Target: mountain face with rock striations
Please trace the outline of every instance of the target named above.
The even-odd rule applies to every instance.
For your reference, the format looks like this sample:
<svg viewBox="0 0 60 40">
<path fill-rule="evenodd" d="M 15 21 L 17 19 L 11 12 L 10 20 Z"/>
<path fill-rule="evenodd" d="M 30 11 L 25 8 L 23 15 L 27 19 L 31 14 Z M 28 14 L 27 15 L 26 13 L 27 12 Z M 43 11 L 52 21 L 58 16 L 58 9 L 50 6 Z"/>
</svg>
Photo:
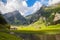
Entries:
<svg viewBox="0 0 60 40">
<path fill-rule="evenodd" d="M 59 15 L 60 15 L 60 4 L 59 3 L 58 4 L 52 5 L 51 6 L 46 6 L 44 5 L 38 10 L 35 13 L 26 16 L 26 17 L 24 17 L 19 13 L 19 11 L 13 11 L 13 12 L 6 13 L 3 15 L 7 21 L 11 24 L 14 24 L 14 25 L 24 25 L 27 24 L 27 25 L 33 23 L 39 20 L 41 17 L 46 24 L 50 24 L 53 23 L 54 24 L 57 21 L 60 20 L 60 18 L 57 18 L 57 16 L 59 16 L 60 17 Z M 57 15 L 57 12 L 59 15 Z M 56 16 L 57 15 L 57 16 Z M 57 20 L 56 19 L 57 19 Z"/>
<path fill-rule="evenodd" d="M 29 24 L 33 23 L 39 20 L 41 17 L 46 24 L 46 25 L 50 25 L 50 24 L 56 24 L 60 22 L 60 4 L 59 3 L 58 4 L 55 4 L 50 6 L 44 6 L 44 5 L 37 12 L 34 13 L 33 14 L 26 16 L 26 18 L 28 21 Z M 56 22 L 58 22 L 56 23 Z M 58 14 L 58 15 L 57 14 Z M 56 15 L 57 15 L 57 16 Z M 59 17 L 59 18 L 58 18 Z"/>
<path fill-rule="evenodd" d="M 39 20 L 42 15 L 42 14 L 46 14 L 44 12 L 44 8 L 47 7 L 43 5 L 41 8 L 34 13 L 25 17 L 27 19 L 28 23 L 29 24 L 33 23 Z"/>
<path fill-rule="evenodd" d="M 25 25 L 27 23 L 25 18 L 18 12 L 20 11 L 14 11 L 12 12 L 6 13 L 3 15 L 7 21 L 9 23 L 15 25 Z"/>
</svg>

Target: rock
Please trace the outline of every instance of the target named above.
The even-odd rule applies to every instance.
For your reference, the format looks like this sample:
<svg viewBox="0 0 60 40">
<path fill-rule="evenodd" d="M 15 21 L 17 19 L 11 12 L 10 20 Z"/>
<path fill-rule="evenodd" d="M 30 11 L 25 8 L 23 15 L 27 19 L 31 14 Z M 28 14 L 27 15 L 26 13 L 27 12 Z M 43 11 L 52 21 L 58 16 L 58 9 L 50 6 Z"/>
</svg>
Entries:
<svg viewBox="0 0 60 40">
<path fill-rule="evenodd" d="M 60 14 L 58 13 L 57 12 L 53 21 L 57 21 L 60 20 Z"/>
</svg>

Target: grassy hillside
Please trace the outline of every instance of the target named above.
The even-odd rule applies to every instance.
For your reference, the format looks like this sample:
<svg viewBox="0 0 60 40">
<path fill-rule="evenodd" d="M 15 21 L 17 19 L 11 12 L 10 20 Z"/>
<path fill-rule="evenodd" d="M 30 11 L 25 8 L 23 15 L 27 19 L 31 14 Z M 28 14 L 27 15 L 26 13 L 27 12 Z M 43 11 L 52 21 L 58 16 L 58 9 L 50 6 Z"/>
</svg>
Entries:
<svg viewBox="0 0 60 40">
<path fill-rule="evenodd" d="M 40 37 L 41 34 L 49 34 L 50 35 L 50 34 L 60 34 L 60 23 L 59 22 L 60 22 L 60 19 L 57 20 L 57 24 L 56 21 L 53 21 L 57 12 L 58 14 L 60 14 L 60 6 L 57 5 L 56 7 L 50 6 L 50 7 L 45 7 L 44 8 L 42 7 L 41 11 L 40 10 L 38 10 L 38 14 L 37 14 L 37 11 L 36 14 L 34 14 L 34 16 L 32 16 L 32 18 L 31 18 L 32 20 L 29 19 L 28 21 L 30 21 L 31 24 L 28 25 L 21 25 L 16 27 L 16 26 L 15 27 L 10 25 L 12 30 L 9 31 L 7 29 L 10 28 L 8 25 L 9 25 L 3 22 L 4 21 L 4 19 L 1 20 L 4 24 L 0 23 L 0 40 L 21 40 L 24 39 L 23 37 L 25 37 L 26 38 L 27 35 L 25 35 L 25 33 L 26 33 L 30 35 L 30 33 L 37 33 L 37 35 L 33 35 L 28 38 L 27 38 L 27 40 L 31 37 L 32 39 L 33 40 L 33 38 L 34 36 Z M 6 33 L 7 31 L 9 32 L 12 31 L 16 33 L 17 36 L 11 34 Z M 22 37 L 17 37 L 17 36 L 20 36 L 20 33 L 22 33 Z M 35 18 L 35 15 L 37 15 L 38 17 Z M 36 39 L 37 40 L 37 39 L 39 40 L 38 38 Z M 0 18 L 1 19 L 2 16 Z M 36 21 L 36 19 L 38 20 Z M 35 21 L 33 21 L 34 19 Z M 2 31 L 4 31 L 3 33 Z M 40 34 L 38 35 L 38 33 Z M 40 11 L 40 12 L 39 11 Z M 40 14 L 40 15 L 39 14 Z M 39 16 L 38 15 L 39 15 Z M 29 17 L 28 17 L 29 18 Z M 39 17 L 39 18 L 38 18 Z M 2 21 L 3 20 L 3 21 Z M 59 21 L 58 20 L 59 20 Z M 32 23 L 31 22 L 32 22 Z M 15 28 L 16 28 L 16 29 Z M 23 35 L 24 34 L 24 35 Z M 25 35 L 25 36 L 24 35 Z M 47 36 L 48 37 L 48 36 Z M 52 37 L 52 36 L 51 36 Z M 42 38 L 42 37 L 41 37 Z M 21 38 L 22 38 L 22 39 Z M 55 39 L 55 38 L 54 38 Z M 52 40 L 53 40 L 53 39 Z"/>
<path fill-rule="evenodd" d="M 22 39 L 14 35 L 8 34 L 10 33 L 7 33 L 11 31 L 8 31 L 10 27 L 10 26 L 6 21 L 2 15 L 0 13 L 0 40 L 22 40 Z"/>
<path fill-rule="evenodd" d="M 19 27 L 17 27 L 17 30 L 14 30 L 14 32 L 18 32 L 18 33 L 40 33 L 40 34 L 60 34 L 60 24 L 57 24 L 57 25 L 50 25 L 50 26 L 47 26 L 45 25 L 46 24 L 41 21 L 40 23 L 40 20 L 34 23 L 35 23 L 27 26 L 19 26 Z M 41 23 L 42 22 L 42 23 Z"/>
<path fill-rule="evenodd" d="M 0 40 L 22 40 L 22 39 L 14 35 L 9 34 L 2 32 L 0 32 Z"/>
<path fill-rule="evenodd" d="M 30 25 L 24 26 L 23 24 L 22 26 L 20 25 L 19 27 L 17 27 L 17 30 L 14 30 L 15 32 L 20 32 L 20 33 L 23 32 L 23 33 L 60 34 L 59 30 L 60 31 L 60 23 L 59 23 L 60 19 L 58 19 L 57 21 L 53 21 L 55 17 L 56 13 L 60 14 L 60 5 L 56 5 L 56 8 L 55 5 L 54 6 L 49 6 L 49 7 L 42 7 L 41 11 L 39 9 L 38 12 L 40 11 L 41 15 L 40 17 L 39 20 L 33 23 L 31 23 Z M 37 12 L 36 13 L 37 13 Z M 39 14 L 39 13 L 38 13 Z M 33 19 L 34 20 L 34 19 Z M 59 20 L 59 21 L 58 20 Z M 57 22 L 57 23 L 56 22 Z"/>
</svg>

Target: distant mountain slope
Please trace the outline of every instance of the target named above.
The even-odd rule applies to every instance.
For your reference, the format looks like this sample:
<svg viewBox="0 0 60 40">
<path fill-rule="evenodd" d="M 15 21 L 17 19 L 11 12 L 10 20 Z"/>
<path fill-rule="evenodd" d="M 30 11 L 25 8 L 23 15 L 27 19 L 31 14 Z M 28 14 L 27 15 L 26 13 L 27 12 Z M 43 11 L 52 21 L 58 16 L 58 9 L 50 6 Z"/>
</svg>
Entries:
<svg viewBox="0 0 60 40">
<path fill-rule="evenodd" d="M 59 14 L 60 14 L 60 4 L 59 3 L 54 5 L 48 6 L 44 6 L 44 5 L 38 10 L 36 10 L 38 11 L 34 13 L 25 17 L 22 16 L 19 12 L 19 11 L 10 12 L 5 14 L 4 15 L 4 16 L 6 19 L 10 24 L 19 25 L 23 25 L 28 24 L 26 25 L 31 24 L 37 21 L 41 18 L 43 19 L 43 20 L 46 24 L 47 25 L 53 23 L 54 25 L 55 21 L 54 23 L 54 17 L 56 20 L 56 16 L 54 15 Z M 60 20 L 60 18 L 57 20 L 56 21 Z"/>
<path fill-rule="evenodd" d="M 46 18 L 47 23 L 52 24 L 58 24 L 59 23 L 60 25 L 60 15 L 59 17 L 60 13 L 60 3 L 57 3 L 57 4 L 50 6 L 49 6 L 44 9 L 45 13 L 46 14 L 43 14 Z M 56 19 L 57 19 L 57 20 L 56 21 Z"/>
<path fill-rule="evenodd" d="M 47 7 L 43 5 L 41 8 L 34 13 L 25 17 L 28 21 L 28 24 L 34 23 L 35 22 L 39 20 L 39 19 L 42 15 L 43 12 L 44 14 L 44 8 Z"/>
<path fill-rule="evenodd" d="M 59 19 L 60 21 L 60 18 L 55 18 L 58 17 L 54 15 L 59 14 L 60 14 L 60 4 L 59 3 L 54 5 L 49 6 L 45 6 L 43 5 L 36 13 L 26 16 L 26 19 L 28 19 L 28 23 L 30 24 L 35 22 L 39 20 L 38 19 L 42 18 L 43 20 L 46 24 L 46 25 L 53 24 L 56 22 L 58 22 Z M 55 22 L 54 19 L 57 19 Z"/>
<path fill-rule="evenodd" d="M 7 21 L 11 24 L 16 25 L 22 25 L 26 24 L 26 19 L 18 12 L 20 11 L 14 11 L 12 12 L 6 13 L 3 15 Z"/>
<path fill-rule="evenodd" d="M 0 11 L 0 24 L 7 24 L 7 23 L 3 16 L 2 15 Z"/>
</svg>

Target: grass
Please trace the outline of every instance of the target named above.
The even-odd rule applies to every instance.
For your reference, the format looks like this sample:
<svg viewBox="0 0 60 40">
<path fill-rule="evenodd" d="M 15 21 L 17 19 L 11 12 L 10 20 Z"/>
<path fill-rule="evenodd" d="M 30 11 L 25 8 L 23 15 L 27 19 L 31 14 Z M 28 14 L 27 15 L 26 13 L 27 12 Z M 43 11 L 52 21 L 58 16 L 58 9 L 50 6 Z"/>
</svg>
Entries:
<svg viewBox="0 0 60 40">
<path fill-rule="evenodd" d="M 9 34 L 2 32 L 0 32 L 0 40 L 22 40 L 16 36 Z"/>
<path fill-rule="evenodd" d="M 60 34 L 60 24 L 55 25 L 45 26 L 45 23 L 44 23 L 41 21 L 42 22 L 38 21 L 34 23 L 27 26 L 21 26 L 17 27 L 17 30 L 11 30 L 15 32 L 26 33 L 34 33 L 47 34 Z"/>
</svg>

